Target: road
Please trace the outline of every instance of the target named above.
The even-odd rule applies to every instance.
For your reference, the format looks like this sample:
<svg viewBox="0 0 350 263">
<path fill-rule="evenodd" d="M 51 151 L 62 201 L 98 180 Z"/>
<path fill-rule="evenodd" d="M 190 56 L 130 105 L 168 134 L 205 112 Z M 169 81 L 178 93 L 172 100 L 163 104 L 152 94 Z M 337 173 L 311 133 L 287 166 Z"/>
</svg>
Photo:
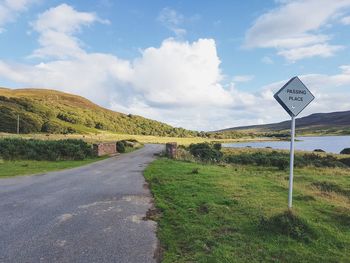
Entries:
<svg viewBox="0 0 350 263">
<path fill-rule="evenodd" d="M 157 248 L 156 227 L 155 222 L 143 219 L 146 213 L 152 206 L 152 199 L 142 174 L 145 167 L 155 158 L 153 154 L 162 151 L 162 145 L 146 145 L 143 149 L 127 154 L 114 157 L 85 166 L 73 169 L 39 175 L 14 177 L 0 180 L 0 262 L 36 262 L 116 262 L 141 263 L 156 262 L 154 255 Z"/>
</svg>

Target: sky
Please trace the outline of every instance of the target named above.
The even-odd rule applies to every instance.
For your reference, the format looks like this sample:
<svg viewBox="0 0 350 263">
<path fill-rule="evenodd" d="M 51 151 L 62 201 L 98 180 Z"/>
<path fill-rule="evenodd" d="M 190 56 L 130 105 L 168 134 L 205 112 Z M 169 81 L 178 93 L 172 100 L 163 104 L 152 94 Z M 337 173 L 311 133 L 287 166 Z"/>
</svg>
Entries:
<svg viewBox="0 0 350 263">
<path fill-rule="evenodd" d="M 158 0 L 143 1 L 139 0 L 80 0 L 76 1 L 42 0 L 0 0 L 0 86 L 10 88 L 43 88 L 54 89 L 83 96 L 104 107 L 120 112 L 135 114 L 189 129 L 209 131 L 244 125 L 262 124 L 286 120 L 290 117 L 272 97 L 292 76 L 298 76 L 315 96 L 315 100 L 299 116 L 305 116 L 312 113 L 350 110 L 350 0 L 253 0 L 241 1 L 223 0 L 219 1 L 201 0 L 162 1 Z"/>
</svg>

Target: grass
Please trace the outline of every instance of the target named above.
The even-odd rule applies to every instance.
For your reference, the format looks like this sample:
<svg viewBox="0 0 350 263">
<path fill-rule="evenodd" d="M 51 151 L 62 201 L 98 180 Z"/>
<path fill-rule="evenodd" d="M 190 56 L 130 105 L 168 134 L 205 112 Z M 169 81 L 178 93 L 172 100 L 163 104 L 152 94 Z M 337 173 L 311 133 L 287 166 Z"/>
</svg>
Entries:
<svg viewBox="0 0 350 263">
<path fill-rule="evenodd" d="M 107 158 L 108 157 L 100 157 L 98 158 L 92 158 L 83 160 L 75 161 L 40 161 L 28 160 L 8 161 L 4 161 L 0 159 L 0 178 L 10 177 L 20 175 L 29 175 L 33 174 L 44 173 L 52 171 L 56 171 L 85 165 L 94 162 Z"/>
<path fill-rule="evenodd" d="M 158 221 L 158 233 L 163 251 L 163 262 L 312 262 L 349 262 L 350 254 L 350 170 L 342 168 L 299 168 L 295 170 L 293 212 L 287 211 L 288 173 L 272 167 L 261 167 L 244 165 L 229 166 L 207 165 L 164 159 L 158 159 L 145 170 L 145 175 L 155 199 L 156 212 L 149 216 Z"/>
<path fill-rule="evenodd" d="M 175 142 L 181 145 L 189 145 L 193 143 L 212 142 L 228 143 L 231 142 L 256 141 L 271 141 L 271 138 L 252 138 L 230 139 L 218 139 L 198 137 L 167 137 L 144 135 L 136 135 L 122 134 L 107 132 L 102 132 L 97 134 L 93 133 L 83 134 L 45 134 L 41 133 L 33 134 L 21 134 L 21 135 L 6 133 L 0 133 L 0 138 L 9 138 L 7 137 L 15 138 L 19 137 L 24 138 L 29 138 L 45 140 L 73 139 L 83 139 L 83 140 L 91 143 L 116 141 L 123 140 L 130 140 L 134 139 L 141 143 L 148 144 L 152 143 L 157 144 L 164 144 L 170 142 Z"/>
</svg>

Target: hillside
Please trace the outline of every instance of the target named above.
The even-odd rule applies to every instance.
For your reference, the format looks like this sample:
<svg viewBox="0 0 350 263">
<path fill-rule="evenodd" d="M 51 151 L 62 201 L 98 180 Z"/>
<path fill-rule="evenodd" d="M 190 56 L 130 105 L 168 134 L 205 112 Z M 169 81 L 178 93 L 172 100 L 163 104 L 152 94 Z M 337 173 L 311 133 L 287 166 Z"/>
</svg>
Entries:
<svg viewBox="0 0 350 263">
<path fill-rule="evenodd" d="M 314 114 L 304 117 L 296 119 L 296 128 L 299 133 L 310 134 L 350 134 L 350 111 L 345 111 L 341 112 L 321 113 Z M 272 132 L 282 132 L 290 129 L 290 121 L 284 121 L 284 122 L 262 125 L 245 126 L 226 129 L 222 131 L 226 132 L 228 131 L 255 132 L 261 133 Z"/>
<path fill-rule="evenodd" d="M 198 133 L 180 128 L 175 128 L 169 125 L 156 121 L 134 115 L 115 112 L 101 107 L 82 97 L 53 90 L 39 89 L 14 89 L 0 88 L 0 132 L 16 133 L 17 116 L 20 115 L 20 133 L 35 133 L 39 132 L 50 133 L 97 133 L 103 131 L 107 131 L 126 134 L 168 136 L 176 136 L 181 137 L 198 135 Z"/>
</svg>

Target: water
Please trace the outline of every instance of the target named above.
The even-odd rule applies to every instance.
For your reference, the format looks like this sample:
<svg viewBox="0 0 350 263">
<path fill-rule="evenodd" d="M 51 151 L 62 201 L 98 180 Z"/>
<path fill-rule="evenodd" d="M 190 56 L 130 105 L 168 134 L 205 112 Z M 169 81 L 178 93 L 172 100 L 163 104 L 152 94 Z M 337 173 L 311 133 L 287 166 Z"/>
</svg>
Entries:
<svg viewBox="0 0 350 263">
<path fill-rule="evenodd" d="M 345 148 L 350 148 L 350 136 L 321 136 L 317 137 L 297 137 L 296 140 L 300 140 L 295 142 L 295 149 L 297 150 L 312 151 L 316 149 L 321 149 L 327 152 L 332 153 L 339 153 Z M 271 141 L 269 142 L 255 142 L 235 143 L 231 143 L 223 144 L 223 147 L 234 148 L 248 147 L 257 148 L 263 148 L 270 147 L 276 149 L 290 149 L 290 141 Z"/>
</svg>

